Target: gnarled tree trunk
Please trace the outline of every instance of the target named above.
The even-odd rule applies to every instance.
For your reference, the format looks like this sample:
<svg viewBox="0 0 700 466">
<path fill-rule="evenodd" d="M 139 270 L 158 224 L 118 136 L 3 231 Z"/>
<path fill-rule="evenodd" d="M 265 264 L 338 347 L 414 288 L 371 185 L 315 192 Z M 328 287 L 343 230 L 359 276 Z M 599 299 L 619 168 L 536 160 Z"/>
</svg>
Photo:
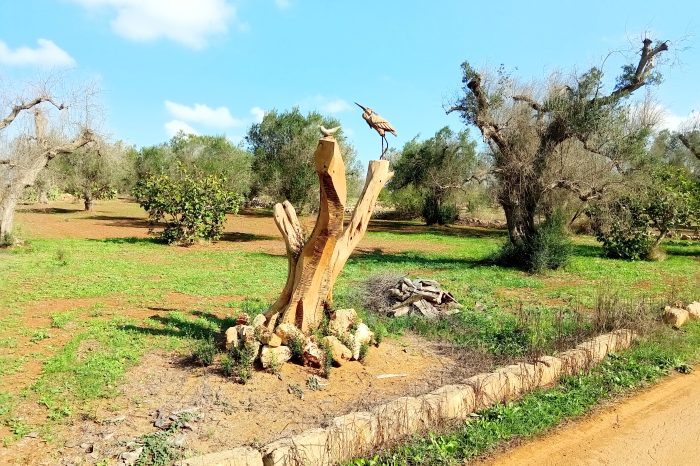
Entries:
<svg viewBox="0 0 700 466">
<path fill-rule="evenodd" d="M 332 302 L 332 288 L 346 261 L 365 233 L 378 196 L 382 188 L 393 174 L 389 170 L 389 162 L 384 160 L 370 162 L 364 189 L 348 225 L 344 224 L 344 215 L 347 198 L 345 167 L 336 141 L 331 135 L 320 139 L 314 155 L 315 169 L 320 179 L 320 208 L 315 227 L 309 238 L 305 241 L 294 207 L 287 201 L 274 207 L 274 219 L 286 243 L 288 259 L 288 277 L 282 293 L 266 314 L 267 324 L 271 329 L 282 323 L 290 323 L 305 332 L 318 328 L 323 318 L 324 306 Z"/>
</svg>

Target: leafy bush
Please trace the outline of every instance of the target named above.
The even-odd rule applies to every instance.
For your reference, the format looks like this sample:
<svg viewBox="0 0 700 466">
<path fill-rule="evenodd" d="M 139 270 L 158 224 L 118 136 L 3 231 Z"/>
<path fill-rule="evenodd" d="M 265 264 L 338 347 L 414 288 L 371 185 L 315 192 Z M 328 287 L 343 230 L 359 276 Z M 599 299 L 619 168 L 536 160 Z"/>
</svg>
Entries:
<svg viewBox="0 0 700 466">
<path fill-rule="evenodd" d="M 556 211 L 540 225 L 530 241 L 519 244 L 514 244 L 509 241 L 503 246 L 497 257 L 496 261 L 504 265 L 521 267 L 530 272 L 537 273 L 547 270 L 554 270 L 567 265 L 571 252 L 571 243 L 566 230 L 566 220 L 562 212 Z"/>
<path fill-rule="evenodd" d="M 141 206 L 148 211 L 151 225 L 165 220 L 165 227 L 160 236 L 166 242 L 187 245 L 203 239 L 217 239 L 221 236 L 226 213 L 237 212 L 242 200 L 240 196 L 225 189 L 226 180 L 216 175 L 204 175 L 189 172 L 180 164 L 178 176 L 162 175 L 152 175 L 138 182 L 134 190 L 134 194 Z"/>
<path fill-rule="evenodd" d="M 589 209 L 589 214 L 593 219 L 593 226 L 595 234 L 597 240 L 602 243 L 604 254 L 609 257 L 631 260 L 638 260 L 649 255 L 654 246 L 654 240 L 652 232 L 648 228 L 649 219 L 645 211 L 645 206 L 643 202 L 631 197 L 625 196 L 605 205 L 597 205 Z"/>
<path fill-rule="evenodd" d="M 452 202 L 442 203 L 435 196 L 427 195 L 424 199 L 422 211 L 422 216 L 427 225 L 432 225 L 436 224 L 441 225 L 447 225 L 455 222 L 458 216 L 458 210 L 456 205 Z"/>
<path fill-rule="evenodd" d="M 388 200 L 393 206 L 395 214 L 398 218 L 408 220 L 417 218 L 422 215 L 423 203 L 423 196 L 421 192 L 412 185 L 409 185 L 391 192 Z"/>
<path fill-rule="evenodd" d="M 209 338 L 204 340 L 200 340 L 197 344 L 194 350 L 193 355 L 196 361 L 204 366 L 210 366 L 213 362 L 214 358 L 217 353 L 217 349 L 216 344 L 213 338 Z"/>
</svg>

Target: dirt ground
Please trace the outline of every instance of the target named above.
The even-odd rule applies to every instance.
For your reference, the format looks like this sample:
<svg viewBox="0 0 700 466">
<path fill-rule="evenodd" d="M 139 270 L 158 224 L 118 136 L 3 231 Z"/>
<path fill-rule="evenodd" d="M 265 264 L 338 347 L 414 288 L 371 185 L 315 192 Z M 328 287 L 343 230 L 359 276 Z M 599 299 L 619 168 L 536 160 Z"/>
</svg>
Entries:
<svg viewBox="0 0 700 466">
<path fill-rule="evenodd" d="M 571 422 L 538 439 L 528 442 L 479 464 L 483 466 L 511 466 L 608 465 L 613 466 L 632 465 L 636 466 L 657 465 L 692 466 L 700 463 L 700 374 L 698 368 L 689 375 L 677 374 L 617 404 L 607 406 L 602 410 L 581 420 Z"/>
<path fill-rule="evenodd" d="M 433 344 L 411 334 L 398 339 L 389 339 L 371 350 L 363 363 L 351 362 L 333 370 L 329 380 L 321 378 L 321 390 L 315 391 L 307 387 L 307 379 L 316 373 L 311 369 L 292 364 L 283 365 L 279 374 L 257 372 L 247 385 L 236 384 L 215 370 L 196 366 L 183 357 L 169 353 L 151 353 L 127 373 L 116 398 L 100 401 L 86 415 L 62 427 L 52 427 L 50 443 L 41 435 L 30 435 L 6 448 L 0 447 L 0 464 L 24 465 L 93 464 L 104 458 L 119 458 L 139 436 L 158 431 L 155 422 L 177 412 L 191 412 L 193 418 L 175 440 L 190 453 L 204 453 L 247 444 L 259 444 L 318 425 L 331 418 L 402 396 L 419 394 L 489 368 L 493 361 L 481 354 L 455 353 L 452 348 Z M 91 213 L 83 211 L 80 204 L 67 201 L 54 202 L 47 206 L 22 206 L 16 217 L 21 236 L 32 238 L 84 238 L 147 237 L 148 231 L 145 212 L 135 204 L 117 200 L 96 203 Z M 223 240 L 213 244 L 193 247 L 245 250 L 284 255 L 284 245 L 270 215 L 248 213 L 244 216 L 228 216 Z M 153 303 L 128 304 L 122 297 L 33 301 L 22 304 L 23 325 L 30 329 L 47 328 L 51 313 L 78 307 L 88 309 L 99 301 L 102 318 L 118 314 L 143 320 L 153 314 Z M 205 305 L 225 311 L 225 304 L 241 297 L 219 296 L 205 299 L 170 293 L 165 300 L 174 307 L 187 309 Z M 17 392 L 32 385 L 41 372 L 42 363 L 29 361 L 20 372 L 4 377 L 0 386 Z M 358 250 L 392 252 L 414 249 L 415 241 L 385 241 L 369 237 L 361 242 Z M 73 333 L 71 328 L 53 330 L 51 342 L 54 351 L 65 344 Z M 26 419 L 45 416 L 45 409 L 27 407 L 21 414 Z M 441 244 L 421 245 L 421 249 L 440 250 Z M 315 218 L 303 218 L 302 222 L 311 228 Z M 380 232 L 384 226 L 378 221 L 373 229 Z M 397 374 L 401 377 L 377 378 L 381 375 Z M 19 348 L 28 336 L 19 336 Z"/>
</svg>

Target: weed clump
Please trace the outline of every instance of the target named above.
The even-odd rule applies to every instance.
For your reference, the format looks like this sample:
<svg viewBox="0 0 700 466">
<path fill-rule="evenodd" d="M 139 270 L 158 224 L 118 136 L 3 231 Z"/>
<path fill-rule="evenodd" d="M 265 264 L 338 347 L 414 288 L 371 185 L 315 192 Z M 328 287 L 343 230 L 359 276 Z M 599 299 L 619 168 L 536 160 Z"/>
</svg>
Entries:
<svg viewBox="0 0 700 466">
<path fill-rule="evenodd" d="M 215 355 L 217 354 L 217 348 L 214 340 L 212 337 L 199 341 L 196 345 L 193 354 L 194 359 L 200 364 L 204 366 L 209 366 L 213 363 Z"/>
</svg>

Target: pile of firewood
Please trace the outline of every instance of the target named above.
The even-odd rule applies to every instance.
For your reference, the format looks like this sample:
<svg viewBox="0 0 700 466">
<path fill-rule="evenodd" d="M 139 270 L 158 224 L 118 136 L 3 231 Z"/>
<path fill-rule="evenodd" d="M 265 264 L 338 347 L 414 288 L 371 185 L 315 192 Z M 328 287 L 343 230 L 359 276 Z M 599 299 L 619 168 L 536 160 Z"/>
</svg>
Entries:
<svg viewBox="0 0 700 466">
<path fill-rule="evenodd" d="M 405 315 L 420 315 L 429 318 L 435 318 L 453 314 L 460 311 L 461 306 L 450 293 L 442 289 L 438 282 L 432 280 L 420 279 L 411 280 L 407 277 L 402 277 L 395 286 L 388 290 L 389 300 L 392 304 L 384 311 L 388 314 L 397 317 Z"/>
</svg>

